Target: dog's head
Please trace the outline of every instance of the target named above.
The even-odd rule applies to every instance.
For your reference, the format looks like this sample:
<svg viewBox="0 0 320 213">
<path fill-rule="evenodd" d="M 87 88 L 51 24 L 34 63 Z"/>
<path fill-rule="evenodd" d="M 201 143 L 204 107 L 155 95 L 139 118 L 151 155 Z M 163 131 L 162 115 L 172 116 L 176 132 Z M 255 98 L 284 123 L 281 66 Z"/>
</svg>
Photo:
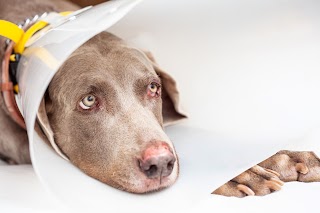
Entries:
<svg viewBox="0 0 320 213">
<path fill-rule="evenodd" d="M 174 183 L 178 176 L 179 168 L 178 159 L 173 145 L 162 128 L 166 124 L 186 117 L 179 112 L 178 101 L 178 93 L 174 80 L 157 66 L 150 55 L 129 46 L 119 38 L 104 31 L 91 39 L 75 51 L 61 67 L 54 77 L 49 86 L 39 111 L 38 116 L 43 130 L 48 137 L 52 137 L 63 154 L 74 164 L 90 176 L 119 189 L 136 193 L 143 193 L 160 189 L 169 186 Z"/>
</svg>

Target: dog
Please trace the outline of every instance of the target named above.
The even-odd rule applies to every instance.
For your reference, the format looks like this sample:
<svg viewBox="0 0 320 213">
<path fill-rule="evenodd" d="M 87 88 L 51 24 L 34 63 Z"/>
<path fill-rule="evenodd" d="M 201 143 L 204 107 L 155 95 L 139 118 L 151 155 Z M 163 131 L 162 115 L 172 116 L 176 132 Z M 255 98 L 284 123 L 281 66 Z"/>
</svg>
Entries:
<svg viewBox="0 0 320 213">
<path fill-rule="evenodd" d="M 46 140 L 49 145 L 52 139 L 57 147 L 68 160 L 88 175 L 100 181 L 118 189 L 134 193 L 145 193 L 159 190 L 174 184 L 179 174 L 179 164 L 178 157 L 173 144 L 163 130 L 164 126 L 186 118 L 179 106 L 179 93 L 172 77 L 159 67 L 150 53 L 132 47 L 118 37 L 107 32 L 102 32 L 92 38 L 75 51 L 60 68 L 52 80 L 45 94 L 38 113 L 38 131 Z M 284 182 L 293 181 L 309 182 L 320 181 L 320 159 L 312 152 L 281 151 L 273 156 L 239 175 L 214 191 L 213 194 L 229 196 L 244 197 L 250 195 L 265 195 L 280 190 Z M 0 100 L 0 155 L 2 159 L 13 164 L 22 164 L 31 163 L 26 131 L 14 122 L 9 116 L 1 95 Z M 17 0 L 8 1 L 0 0 L 0 18 L 16 23 L 34 15 L 52 11 L 59 11 L 79 10 L 78 6 L 70 2 L 59 0 L 31 0 L 27 1 Z M 0 59 L 4 57 L 5 39 L 0 39 Z"/>
</svg>

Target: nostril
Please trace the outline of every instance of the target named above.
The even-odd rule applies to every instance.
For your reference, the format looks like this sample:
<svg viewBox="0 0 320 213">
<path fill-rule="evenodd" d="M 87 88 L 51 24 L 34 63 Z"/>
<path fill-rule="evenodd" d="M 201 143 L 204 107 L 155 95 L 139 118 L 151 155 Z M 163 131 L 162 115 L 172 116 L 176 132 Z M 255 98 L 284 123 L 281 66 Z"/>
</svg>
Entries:
<svg viewBox="0 0 320 213">
<path fill-rule="evenodd" d="M 149 169 L 145 170 L 145 174 L 146 173 L 148 177 L 154 176 L 155 173 L 156 175 L 158 168 L 156 165 L 151 165 Z"/>
<path fill-rule="evenodd" d="M 157 176 L 158 170 L 158 166 L 154 164 L 151 164 L 149 159 L 149 161 L 147 160 L 148 161 L 139 160 L 139 166 L 142 172 L 145 173 L 147 177 L 152 178 L 156 176 Z"/>
<path fill-rule="evenodd" d="M 173 160 L 169 162 L 167 166 L 167 170 L 170 171 L 172 171 L 174 166 L 174 161 Z"/>
</svg>

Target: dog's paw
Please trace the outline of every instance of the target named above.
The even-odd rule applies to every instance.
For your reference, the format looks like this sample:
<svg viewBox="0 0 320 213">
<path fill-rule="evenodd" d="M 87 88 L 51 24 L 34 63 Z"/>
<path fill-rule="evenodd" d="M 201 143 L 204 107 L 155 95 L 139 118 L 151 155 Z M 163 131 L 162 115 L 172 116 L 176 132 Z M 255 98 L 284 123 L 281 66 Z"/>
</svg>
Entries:
<svg viewBox="0 0 320 213">
<path fill-rule="evenodd" d="M 320 181 L 320 161 L 318 157 L 312 152 L 301 152 L 285 151 L 281 151 L 264 161 L 259 164 L 261 166 L 265 168 L 273 170 L 279 173 L 281 180 L 287 182 L 291 181 L 310 182 Z"/>
<path fill-rule="evenodd" d="M 280 190 L 284 183 L 279 179 L 280 175 L 276 172 L 269 169 L 265 169 L 257 165 L 246 171 L 241 174 L 225 184 L 214 191 L 213 194 L 228 196 L 242 197 L 255 195 L 260 196 L 266 195 L 276 191 Z"/>
</svg>

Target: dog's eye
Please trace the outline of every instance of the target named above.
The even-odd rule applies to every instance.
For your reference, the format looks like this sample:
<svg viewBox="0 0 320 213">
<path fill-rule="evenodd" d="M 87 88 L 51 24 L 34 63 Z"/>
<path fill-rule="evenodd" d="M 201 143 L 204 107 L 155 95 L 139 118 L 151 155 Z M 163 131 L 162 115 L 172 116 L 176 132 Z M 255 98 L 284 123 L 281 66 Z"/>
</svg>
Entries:
<svg viewBox="0 0 320 213">
<path fill-rule="evenodd" d="M 79 106 L 83 109 L 90 109 L 95 104 L 96 100 L 95 96 L 91 95 L 88 95 L 82 99 L 79 104 L 81 105 Z"/>
<path fill-rule="evenodd" d="M 161 87 L 158 83 L 154 82 L 153 82 L 149 84 L 148 87 L 148 95 L 152 97 L 159 97 L 161 93 Z"/>
</svg>

